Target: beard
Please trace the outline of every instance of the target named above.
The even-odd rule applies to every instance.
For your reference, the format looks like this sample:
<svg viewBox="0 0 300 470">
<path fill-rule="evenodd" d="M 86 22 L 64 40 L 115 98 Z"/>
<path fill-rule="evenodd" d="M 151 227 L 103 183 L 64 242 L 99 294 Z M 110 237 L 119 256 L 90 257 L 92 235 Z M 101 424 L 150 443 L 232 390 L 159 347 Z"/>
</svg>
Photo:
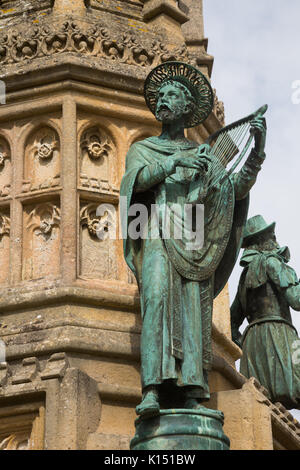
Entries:
<svg viewBox="0 0 300 470">
<path fill-rule="evenodd" d="M 184 107 L 180 105 L 175 106 L 177 107 L 172 107 L 168 105 L 165 104 L 156 109 L 155 116 L 158 121 L 167 123 L 179 120 L 183 115 L 184 111 Z"/>
<path fill-rule="evenodd" d="M 257 241 L 250 244 L 247 247 L 248 250 L 252 250 L 251 249 L 259 251 L 273 251 L 279 249 L 280 247 L 276 240 L 268 238 L 265 238 L 264 234 L 260 235 L 262 236 L 258 236 L 258 240 Z"/>
</svg>

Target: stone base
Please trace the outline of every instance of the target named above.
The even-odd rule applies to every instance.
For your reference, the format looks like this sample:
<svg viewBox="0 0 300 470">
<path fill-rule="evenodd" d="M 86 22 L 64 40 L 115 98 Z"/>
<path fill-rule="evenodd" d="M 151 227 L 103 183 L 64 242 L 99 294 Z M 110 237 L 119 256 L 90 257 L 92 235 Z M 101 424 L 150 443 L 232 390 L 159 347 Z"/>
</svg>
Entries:
<svg viewBox="0 0 300 470">
<path fill-rule="evenodd" d="M 228 438 L 223 431 L 224 416 L 222 412 L 208 409 L 204 408 L 197 410 L 189 409 L 170 409 L 160 411 L 159 415 L 148 417 L 140 417 L 135 421 L 136 432 L 134 437 L 131 442 L 130 450 L 229 450 L 230 442 Z"/>
</svg>

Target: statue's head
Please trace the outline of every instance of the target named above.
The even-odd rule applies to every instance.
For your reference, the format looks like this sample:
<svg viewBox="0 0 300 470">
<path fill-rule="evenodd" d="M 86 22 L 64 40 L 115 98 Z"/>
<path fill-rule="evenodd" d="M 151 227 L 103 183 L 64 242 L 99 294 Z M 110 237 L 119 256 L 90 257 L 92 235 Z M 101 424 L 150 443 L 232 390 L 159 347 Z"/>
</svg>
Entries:
<svg viewBox="0 0 300 470">
<path fill-rule="evenodd" d="M 249 249 L 255 249 L 261 251 L 270 251 L 275 249 L 279 247 L 276 239 L 275 232 L 275 222 L 267 224 L 264 219 L 261 215 L 256 215 L 248 220 L 245 227 L 244 234 L 243 243 L 242 247 Z"/>
<path fill-rule="evenodd" d="M 165 62 L 152 70 L 145 81 L 144 92 L 146 102 L 149 108 L 158 120 L 164 122 L 171 122 L 184 117 L 184 126 L 187 128 L 197 126 L 206 119 L 213 109 L 214 99 L 213 91 L 207 78 L 198 70 L 188 64 L 177 62 Z"/>
<path fill-rule="evenodd" d="M 155 116 L 158 121 L 169 123 L 183 118 L 184 123 L 186 123 L 194 112 L 196 105 L 196 101 L 193 95 L 185 85 L 175 80 L 170 79 L 163 83 L 157 94 L 157 101 L 156 105 Z"/>
<path fill-rule="evenodd" d="M 262 233 L 251 238 L 244 242 L 244 248 L 254 250 L 252 249 L 259 251 L 271 251 L 275 250 L 279 248 L 274 231 L 270 230 Z"/>
</svg>

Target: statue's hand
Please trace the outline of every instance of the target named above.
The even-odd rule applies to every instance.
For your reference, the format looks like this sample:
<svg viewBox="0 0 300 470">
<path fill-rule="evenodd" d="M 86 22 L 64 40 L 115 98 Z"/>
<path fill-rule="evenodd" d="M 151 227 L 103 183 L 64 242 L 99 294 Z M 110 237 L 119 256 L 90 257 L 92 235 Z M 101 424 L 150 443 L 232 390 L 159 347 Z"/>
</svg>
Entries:
<svg viewBox="0 0 300 470">
<path fill-rule="evenodd" d="M 182 157 L 178 160 L 177 165 L 178 166 L 184 167 L 197 170 L 200 172 L 206 172 L 208 169 L 208 165 L 210 161 L 209 157 L 203 156 L 200 159 L 198 155 L 195 157 L 191 156 L 191 157 Z"/>
<path fill-rule="evenodd" d="M 263 153 L 264 151 L 266 140 L 266 133 L 267 129 L 265 117 L 259 116 L 257 117 L 251 121 L 251 133 L 253 133 L 255 138 L 255 150 L 259 153 Z"/>
<path fill-rule="evenodd" d="M 173 163 L 175 167 L 179 166 L 180 167 L 184 167 L 197 170 L 200 172 L 205 172 L 208 170 L 208 166 L 211 161 L 211 159 L 208 154 L 208 150 L 206 145 L 204 145 L 199 147 L 199 149 L 196 155 L 182 156 L 181 152 L 176 153 L 167 158 Z"/>
</svg>

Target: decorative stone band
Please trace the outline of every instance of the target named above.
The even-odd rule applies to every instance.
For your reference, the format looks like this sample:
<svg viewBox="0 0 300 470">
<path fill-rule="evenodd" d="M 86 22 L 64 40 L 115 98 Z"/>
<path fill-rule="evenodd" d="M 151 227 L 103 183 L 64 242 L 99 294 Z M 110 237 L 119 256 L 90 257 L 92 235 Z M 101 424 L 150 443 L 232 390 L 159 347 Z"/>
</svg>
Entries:
<svg viewBox="0 0 300 470">
<path fill-rule="evenodd" d="M 15 25 L 14 29 L 5 29 L 0 35 L 0 66 L 23 62 L 28 63 L 34 59 L 65 53 L 79 53 L 86 56 L 102 58 L 121 63 L 145 67 L 153 67 L 170 60 L 180 60 L 195 66 L 205 63 L 212 57 L 202 51 L 196 56 L 190 52 L 185 44 L 172 50 L 162 38 L 143 34 L 137 31 L 133 32 L 112 31 L 108 29 L 101 23 L 92 23 L 81 20 L 74 21 L 71 17 L 66 17 L 62 20 L 50 23 L 48 18 L 34 25 L 27 23 Z"/>
</svg>

